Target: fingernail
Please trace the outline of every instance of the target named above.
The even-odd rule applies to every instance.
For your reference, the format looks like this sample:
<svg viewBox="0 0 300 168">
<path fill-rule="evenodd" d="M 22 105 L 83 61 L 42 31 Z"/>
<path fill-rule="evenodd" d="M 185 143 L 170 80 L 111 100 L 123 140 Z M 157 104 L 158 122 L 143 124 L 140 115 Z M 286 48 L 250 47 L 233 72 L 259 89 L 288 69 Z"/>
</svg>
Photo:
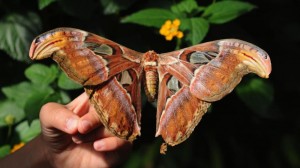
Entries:
<svg viewBox="0 0 300 168">
<path fill-rule="evenodd" d="M 89 131 L 92 127 L 92 126 L 91 122 L 87 121 L 88 120 L 84 120 L 81 122 L 82 130 L 84 133 Z"/>
<path fill-rule="evenodd" d="M 77 136 L 79 135 L 76 135 L 72 137 L 73 142 L 77 144 L 81 144 L 82 142 L 82 140 Z"/>
<path fill-rule="evenodd" d="M 66 126 L 68 130 L 72 130 L 73 131 L 77 126 L 77 120 L 73 118 L 69 118 L 68 120 L 67 118 L 66 125 Z"/>
<path fill-rule="evenodd" d="M 105 143 L 104 142 L 100 140 L 101 141 L 95 141 L 94 144 L 94 149 L 98 151 L 101 151 L 105 149 Z"/>
</svg>

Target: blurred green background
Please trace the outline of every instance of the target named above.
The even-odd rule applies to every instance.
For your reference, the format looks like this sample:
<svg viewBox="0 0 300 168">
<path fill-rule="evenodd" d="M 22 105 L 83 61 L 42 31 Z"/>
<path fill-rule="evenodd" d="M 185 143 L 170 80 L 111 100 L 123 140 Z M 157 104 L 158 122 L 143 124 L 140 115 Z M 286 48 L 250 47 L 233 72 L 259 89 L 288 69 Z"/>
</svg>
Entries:
<svg viewBox="0 0 300 168">
<path fill-rule="evenodd" d="M 300 86 L 298 82 L 299 71 L 300 21 L 300 2 L 296 0 L 250 0 L 246 1 L 204 0 L 176 0 L 147 0 L 88 0 L 84 1 L 76 0 L 0 0 L 0 85 L 1 89 L 0 98 L 0 157 L 7 155 L 13 146 L 21 142 L 28 142 L 40 132 L 38 117 L 40 107 L 45 103 L 51 101 L 66 103 L 73 99 L 83 91 L 81 87 L 73 83 L 63 74 L 52 60 L 33 62 L 29 60 L 28 55 L 29 46 L 34 37 L 48 30 L 58 27 L 74 27 L 95 33 L 135 50 L 145 52 L 151 49 L 159 53 L 167 52 L 202 42 L 225 38 L 238 38 L 255 44 L 267 51 L 271 58 L 273 69 L 269 79 L 261 79 L 254 75 L 247 75 L 233 92 L 221 100 L 215 103 L 196 128 L 190 138 L 181 144 L 174 147 L 169 147 L 166 155 L 159 155 L 159 147 L 162 142 L 161 138 L 155 138 L 155 118 L 156 108 L 149 103 L 144 103 L 142 113 L 142 136 L 134 141 L 133 151 L 128 160 L 122 167 L 207 167 L 211 168 L 238 167 L 290 167 L 295 168 L 300 166 L 300 115 L 299 106 Z M 159 34 L 159 29 L 166 19 L 172 20 L 177 17 L 182 21 L 180 28 L 184 33 L 184 37 L 180 40 L 166 41 L 164 37 Z M 152 14 L 150 9 L 154 8 L 164 11 L 167 15 Z"/>
</svg>

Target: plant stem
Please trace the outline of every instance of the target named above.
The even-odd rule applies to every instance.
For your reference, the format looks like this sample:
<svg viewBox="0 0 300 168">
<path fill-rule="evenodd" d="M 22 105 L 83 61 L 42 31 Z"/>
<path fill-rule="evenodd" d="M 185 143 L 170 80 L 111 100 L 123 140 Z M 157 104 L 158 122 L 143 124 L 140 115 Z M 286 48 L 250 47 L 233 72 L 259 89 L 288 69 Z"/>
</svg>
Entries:
<svg viewBox="0 0 300 168">
<path fill-rule="evenodd" d="M 175 50 L 181 49 L 180 48 L 182 40 L 181 42 L 181 39 L 177 38 L 176 38 L 177 39 L 176 44 Z"/>
</svg>

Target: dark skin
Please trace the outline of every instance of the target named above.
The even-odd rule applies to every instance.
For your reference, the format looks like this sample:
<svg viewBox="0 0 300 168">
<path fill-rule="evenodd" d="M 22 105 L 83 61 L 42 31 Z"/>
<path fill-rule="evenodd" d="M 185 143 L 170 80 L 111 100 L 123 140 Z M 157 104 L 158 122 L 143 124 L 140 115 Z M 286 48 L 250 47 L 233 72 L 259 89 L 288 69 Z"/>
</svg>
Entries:
<svg viewBox="0 0 300 168">
<path fill-rule="evenodd" d="M 109 133 L 101 123 L 97 114 L 93 107 L 89 103 L 87 94 L 83 93 L 67 105 L 63 105 L 56 103 L 47 103 L 41 108 L 40 117 L 42 133 L 23 147 L 14 153 L 0 160 L 0 167 L 60 167 L 87 167 L 91 168 L 96 167 L 111 167 L 116 166 L 122 163 L 130 151 L 132 146 L 130 142 L 119 138 Z"/>
</svg>

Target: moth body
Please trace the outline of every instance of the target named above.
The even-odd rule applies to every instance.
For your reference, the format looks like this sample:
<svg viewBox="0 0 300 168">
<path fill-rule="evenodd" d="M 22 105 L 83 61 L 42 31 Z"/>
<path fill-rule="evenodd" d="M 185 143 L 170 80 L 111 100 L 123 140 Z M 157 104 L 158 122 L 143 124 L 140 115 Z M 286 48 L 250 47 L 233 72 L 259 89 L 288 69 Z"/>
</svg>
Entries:
<svg viewBox="0 0 300 168">
<path fill-rule="evenodd" d="M 159 57 L 157 53 L 153 51 L 148 51 L 143 55 L 142 64 L 145 74 L 144 86 L 147 97 L 150 102 L 154 101 L 157 99 L 158 83 L 158 71 L 157 73 L 158 57 Z"/>
</svg>

